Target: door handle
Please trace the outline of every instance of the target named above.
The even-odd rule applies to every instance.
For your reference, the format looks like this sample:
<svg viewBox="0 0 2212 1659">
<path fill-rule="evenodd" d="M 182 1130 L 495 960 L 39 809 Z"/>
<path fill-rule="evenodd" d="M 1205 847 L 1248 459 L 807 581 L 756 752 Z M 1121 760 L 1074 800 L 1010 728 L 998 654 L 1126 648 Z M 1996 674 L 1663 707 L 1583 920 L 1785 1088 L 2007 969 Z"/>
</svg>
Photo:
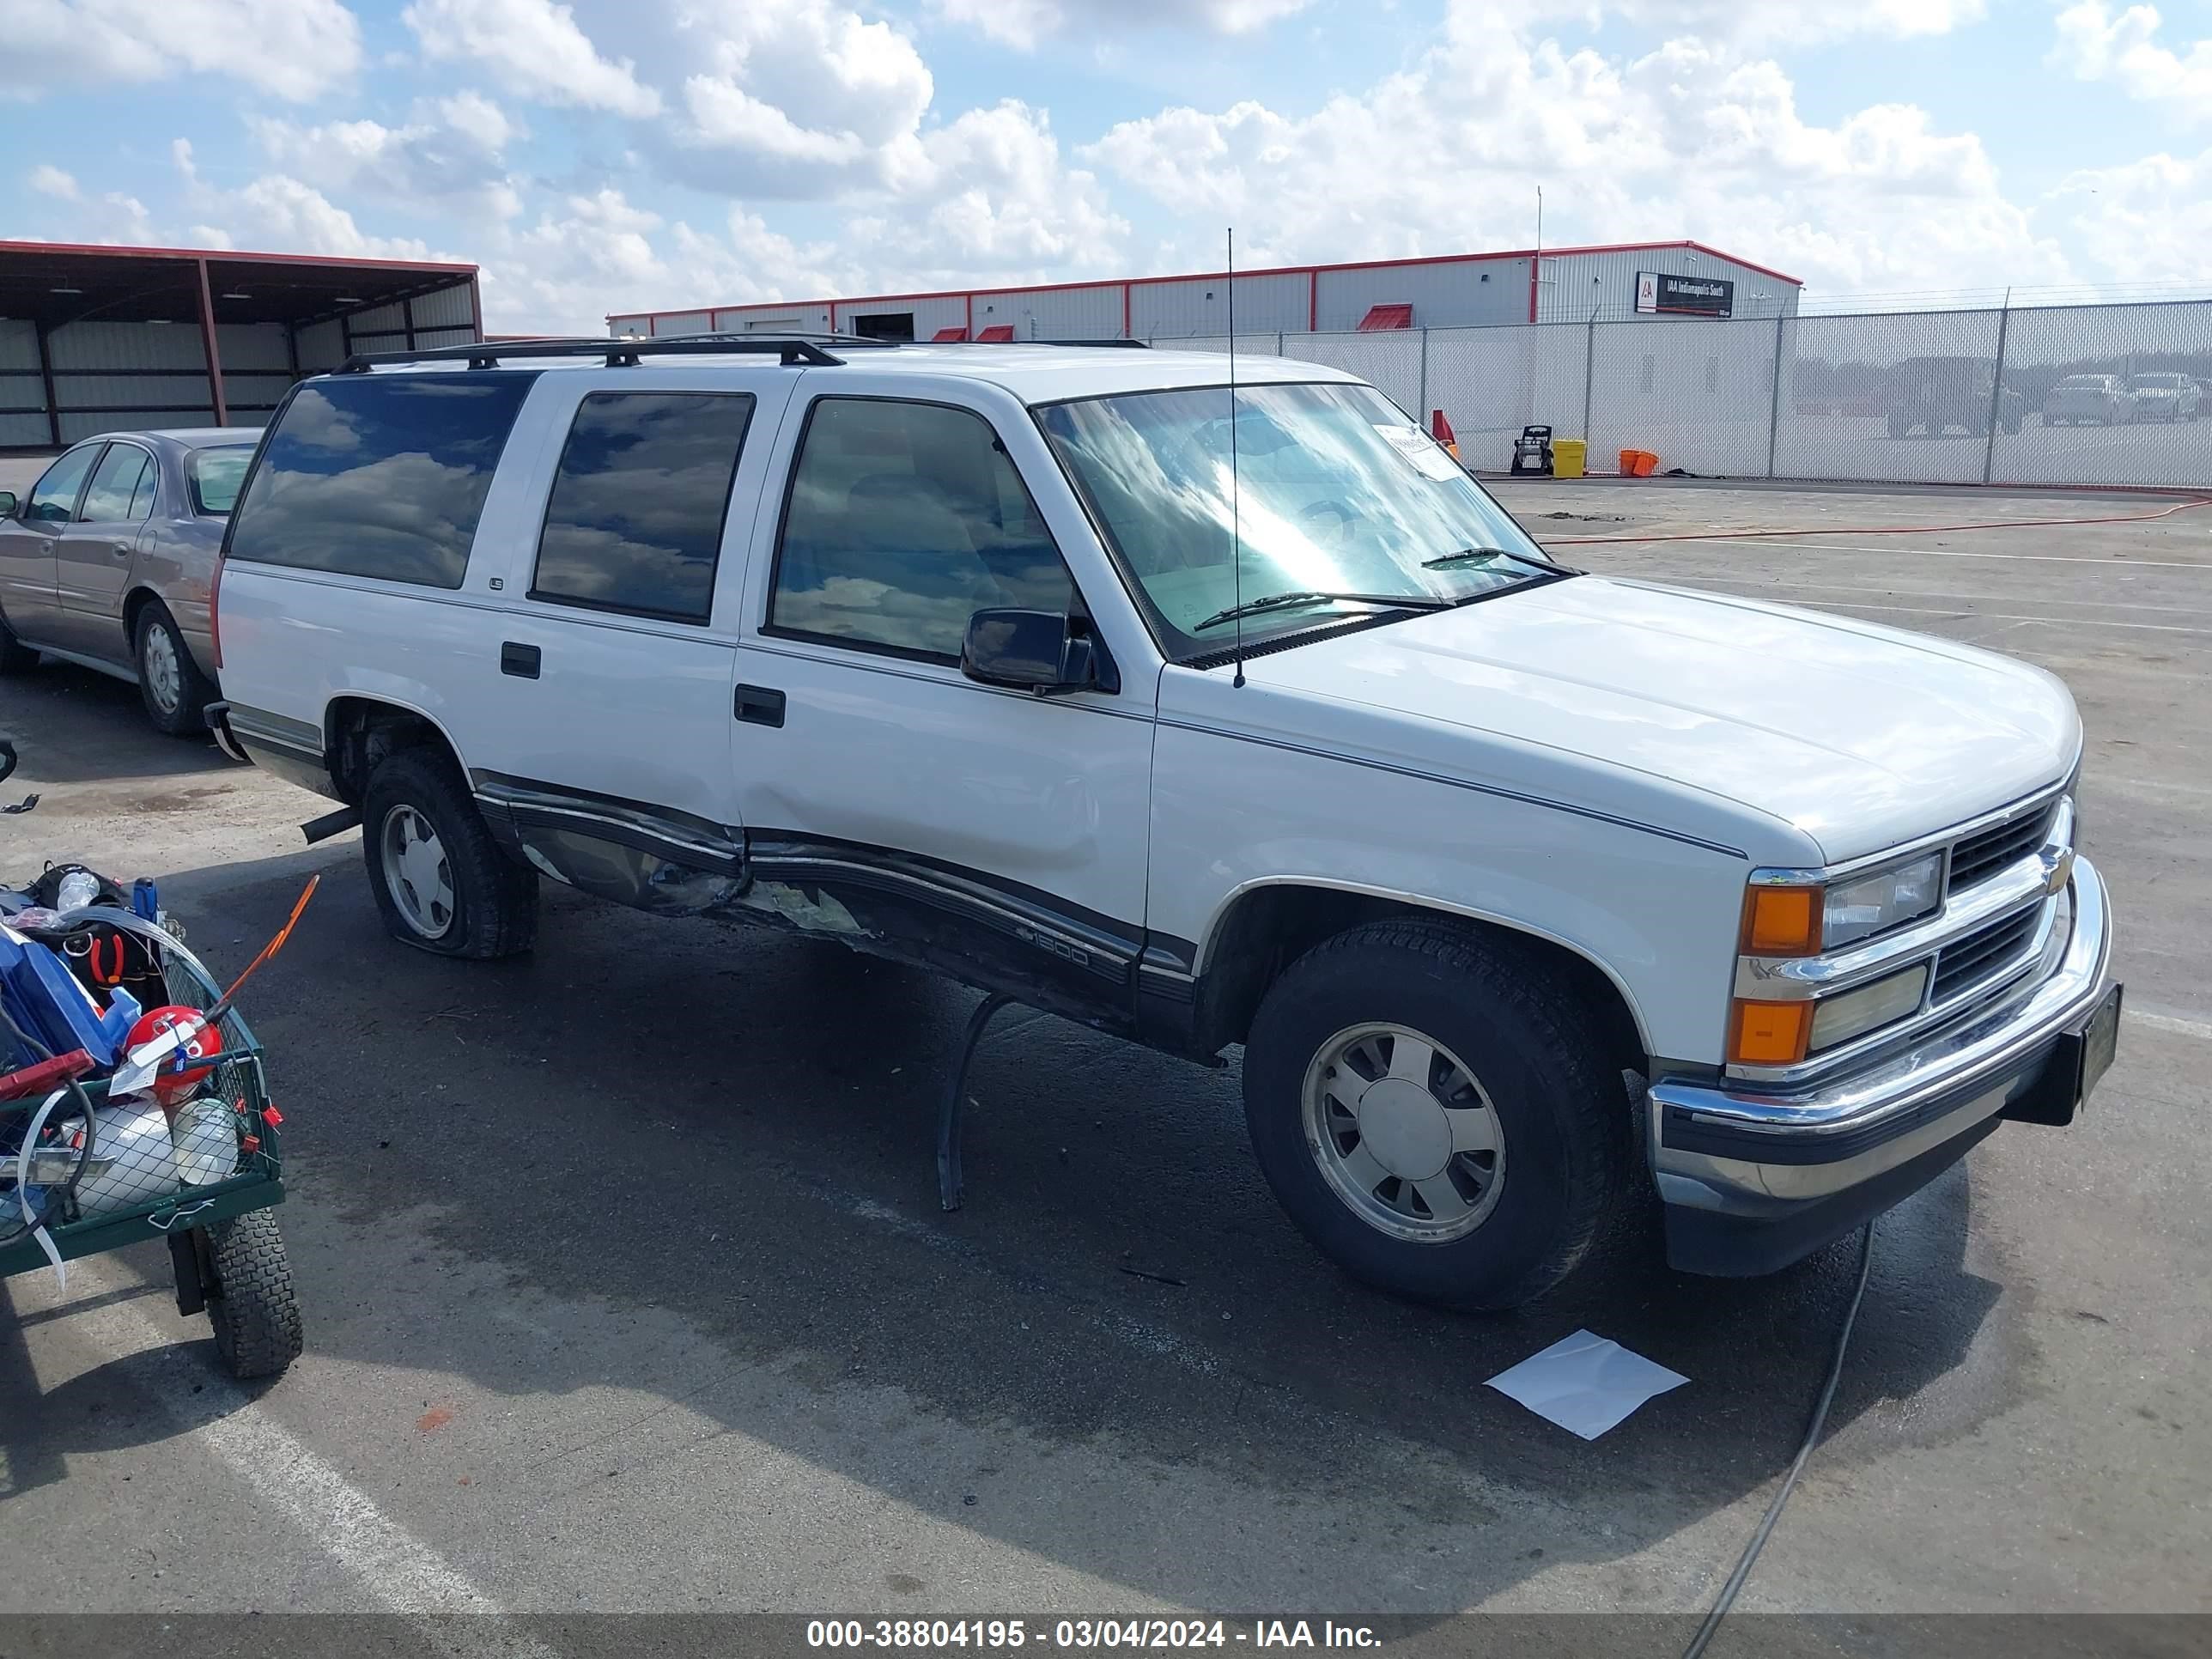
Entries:
<svg viewBox="0 0 2212 1659">
<path fill-rule="evenodd" d="M 117 558 L 127 558 L 131 556 L 132 547 L 127 544 L 117 544 L 112 545 L 112 551 Z"/>
<path fill-rule="evenodd" d="M 781 690 L 739 684 L 735 690 L 734 714 L 738 720 L 779 728 L 784 725 L 787 696 Z"/>
<path fill-rule="evenodd" d="M 541 651 L 538 646 L 504 641 L 501 647 L 501 671 L 502 674 L 534 680 L 541 676 Z"/>
</svg>

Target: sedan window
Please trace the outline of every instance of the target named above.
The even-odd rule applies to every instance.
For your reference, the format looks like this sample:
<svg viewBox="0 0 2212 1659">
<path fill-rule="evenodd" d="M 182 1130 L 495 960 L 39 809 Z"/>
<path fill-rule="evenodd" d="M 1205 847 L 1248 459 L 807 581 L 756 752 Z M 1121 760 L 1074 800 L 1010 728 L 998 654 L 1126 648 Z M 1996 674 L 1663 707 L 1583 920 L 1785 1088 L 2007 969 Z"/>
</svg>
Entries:
<svg viewBox="0 0 2212 1659">
<path fill-rule="evenodd" d="M 95 441 L 64 454 L 50 467 L 33 487 L 27 508 L 21 514 L 26 521 L 41 523 L 65 523 L 74 517 L 77 501 L 88 471 L 101 452 L 101 446 Z"/>
<path fill-rule="evenodd" d="M 204 515 L 225 515 L 232 511 L 253 451 L 252 445 L 234 445 L 193 452 L 189 461 L 188 472 L 196 512 Z"/>
<path fill-rule="evenodd" d="M 151 456 L 133 444 L 112 443 L 93 477 L 82 506 L 81 518 L 92 522 L 118 522 L 134 519 L 133 505 L 145 476 L 152 468 Z"/>
</svg>

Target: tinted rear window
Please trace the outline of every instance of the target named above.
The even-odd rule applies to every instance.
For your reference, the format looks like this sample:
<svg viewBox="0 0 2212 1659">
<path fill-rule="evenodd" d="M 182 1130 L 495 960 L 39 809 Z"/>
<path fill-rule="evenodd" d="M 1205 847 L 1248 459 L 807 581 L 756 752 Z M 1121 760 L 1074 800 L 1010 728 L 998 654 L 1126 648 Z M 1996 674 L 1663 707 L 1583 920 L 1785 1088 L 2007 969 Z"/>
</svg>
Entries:
<svg viewBox="0 0 2212 1659">
<path fill-rule="evenodd" d="M 728 499 L 754 402 L 751 394 L 599 391 L 586 395 L 572 424 L 550 496 L 531 594 L 533 599 L 698 623 L 709 621 L 715 569 Z"/>
<path fill-rule="evenodd" d="M 477 524 L 501 451 L 534 376 L 508 371 L 408 376 L 364 374 L 320 379 L 302 386 L 286 408 L 235 512 L 228 554 L 232 558 L 452 588 L 461 586 Z"/>
</svg>

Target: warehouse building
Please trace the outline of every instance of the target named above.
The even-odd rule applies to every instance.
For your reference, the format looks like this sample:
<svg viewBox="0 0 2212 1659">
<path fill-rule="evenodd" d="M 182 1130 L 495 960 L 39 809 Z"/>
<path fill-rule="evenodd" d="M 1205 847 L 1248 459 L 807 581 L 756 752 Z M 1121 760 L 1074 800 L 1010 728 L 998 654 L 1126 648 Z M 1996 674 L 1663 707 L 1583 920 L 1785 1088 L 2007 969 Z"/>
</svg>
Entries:
<svg viewBox="0 0 2212 1659">
<path fill-rule="evenodd" d="M 1234 280 L 1237 332 L 1370 331 L 1540 322 L 1590 322 L 1652 317 L 1768 318 L 1796 314 L 1801 284 L 1796 278 L 1691 241 L 1455 255 L 1241 271 Z M 614 334 L 647 337 L 721 332 L 841 331 L 899 340 L 986 341 L 1121 337 L 1158 341 L 1225 335 L 1229 321 L 1229 282 L 1221 272 L 1085 283 L 690 308 L 611 315 Z"/>
<path fill-rule="evenodd" d="M 57 449 L 94 434 L 116 429 L 261 425 L 295 379 L 337 367 L 353 353 L 465 343 L 483 337 L 476 265 L 198 250 L 0 241 L 0 449 Z"/>
</svg>

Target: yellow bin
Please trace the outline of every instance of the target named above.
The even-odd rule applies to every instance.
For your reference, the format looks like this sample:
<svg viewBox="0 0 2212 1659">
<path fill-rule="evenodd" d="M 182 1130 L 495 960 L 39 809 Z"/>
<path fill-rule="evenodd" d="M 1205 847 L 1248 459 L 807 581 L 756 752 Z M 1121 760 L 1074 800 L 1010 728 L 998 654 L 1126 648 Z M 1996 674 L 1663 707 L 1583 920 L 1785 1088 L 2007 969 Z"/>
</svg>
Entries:
<svg viewBox="0 0 2212 1659">
<path fill-rule="evenodd" d="M 1584 476 L 1587 456 L 1587 441 L 1577 439 L 1557 439 L 1553 443 L 1554 477 L 1581 477 Z"/>
</svg>

